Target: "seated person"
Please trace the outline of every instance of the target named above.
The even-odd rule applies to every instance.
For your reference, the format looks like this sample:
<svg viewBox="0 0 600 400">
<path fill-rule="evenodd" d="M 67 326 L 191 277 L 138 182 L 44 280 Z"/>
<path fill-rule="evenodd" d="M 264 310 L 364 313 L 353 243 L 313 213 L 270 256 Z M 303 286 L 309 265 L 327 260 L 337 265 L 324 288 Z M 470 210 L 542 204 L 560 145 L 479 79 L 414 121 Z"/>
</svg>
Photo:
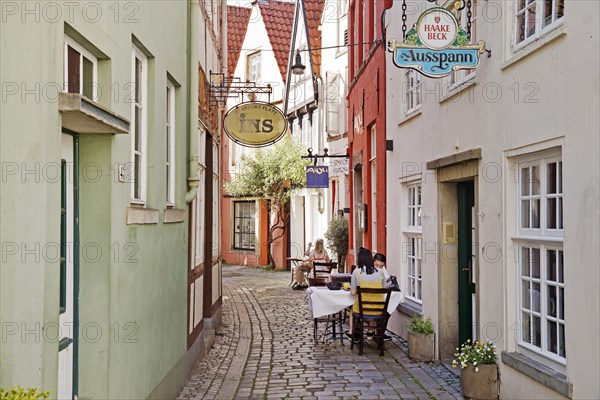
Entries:
<svg viewBox="0 0 600 400">
<path fill-rule="evenodd" d="M 370 250 L 365 248 L 361 248 L 358 253 L 357 260 L 357 266 L 352 273 L 351 282 L 351 295 L 357 295 L 357 286 L 364 288 L 385 288 L 385 281 L 383 273 L 379 271 L 375 268 L 372 254 Z M 357 297 L 352 308 L 352 313 L 360 313 Z M 352 339 L 353 323 L 352 314 L 351 313 L 350 324 L 350 331 L 346 333 Z"/>
<path fill-rule="evenodd" d="M 316 261 L 327 262 L 331 262 L 327 252 L 324 247 L 324 239 L 317 239 L 313 251 L 309 254 L 308 265 L 311 270 L 314 266 L 313 262 Z"/>
<path fill-rule="evenodd" d="M 313 243 L 309 241 L 304 254 L 305 257 L 309 257 L 313 249 Z"/>
<path fill-rule="evenodd" d="M 388 272 L 385 263 L 386 265 L 386 258 L 384 254 L 380 253 L 375 253 L 373 257 L 374 262 L 374 266 L 378 271 L 382 273 L 386 282 L 389 278 L 390 276 Z M 388 286 L 383 286 L 386 287 Z"/>
</svg>

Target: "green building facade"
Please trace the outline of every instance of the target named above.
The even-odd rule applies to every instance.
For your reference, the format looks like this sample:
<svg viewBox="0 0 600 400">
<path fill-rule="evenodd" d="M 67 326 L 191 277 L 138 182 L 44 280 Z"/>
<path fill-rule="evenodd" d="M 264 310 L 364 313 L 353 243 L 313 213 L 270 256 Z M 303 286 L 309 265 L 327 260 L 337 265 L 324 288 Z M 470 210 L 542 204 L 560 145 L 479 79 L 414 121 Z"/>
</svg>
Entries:
<svg viewBox="0 0 600 400">
<path fill-rule="evenodd" d="M 207 154 L 199 143 L 209 142 L 219 154 L 218 128 L 200 123 L 204 118 L 198 99 L 206 95 L 198 77 L 223 68 L 224 13 L 221 1 L 208 2 L 211 6 L 195 1 L 66 2 L 2 2 L 1 33 L 1 222 L 2 265 L 0 271 L 2 337 L 0 345 L 0 387 L 37 387 L 51 392 L 51 398 L 108 399 L 174 398 L 192 367 L 208 346 L 219 323 L 221 295 L 218 232 L 202 220 L 218 226 L 218 207 L 212 207 L 215 187 L 200 176 Z M 196 245 L 213 249 L 201 273 L 190 274 L 194 249 L 189 233 L 193 231 Z M 194 207 L 204 218 L 189 218 Z M 202 312 L 193 308 L 200 303 Z M 199 292 L 204 302 L 198 303 Z"/>
</svg>

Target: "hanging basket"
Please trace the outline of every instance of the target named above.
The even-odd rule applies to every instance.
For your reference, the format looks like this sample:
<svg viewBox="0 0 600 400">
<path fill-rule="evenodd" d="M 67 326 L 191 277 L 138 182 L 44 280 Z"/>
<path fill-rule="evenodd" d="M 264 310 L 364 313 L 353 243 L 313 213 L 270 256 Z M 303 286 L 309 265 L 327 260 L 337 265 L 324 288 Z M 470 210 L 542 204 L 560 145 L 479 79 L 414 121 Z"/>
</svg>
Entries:
<svg viewBox="0 0 600 400">
<path fill-rule="evenodd" d="M 489 400 L 498 399 L 498 368 L 496 364 L 482 364 L 477 366 L 479 372 L 475 372 L 475 367 L 471 364 L 461 370 L 461 385 L 463 397 L 468 400 Z"/>
</svg>

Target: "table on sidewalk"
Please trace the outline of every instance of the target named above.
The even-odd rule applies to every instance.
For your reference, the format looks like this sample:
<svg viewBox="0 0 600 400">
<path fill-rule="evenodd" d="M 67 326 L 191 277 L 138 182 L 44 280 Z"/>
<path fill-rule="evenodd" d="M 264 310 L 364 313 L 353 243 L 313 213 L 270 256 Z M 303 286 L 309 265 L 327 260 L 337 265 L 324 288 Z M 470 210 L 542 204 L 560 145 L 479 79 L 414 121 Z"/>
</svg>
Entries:
<svg viewBox="0 0 600 400">
<path fill-rule="evenodd" d="M 307 292 L 309 310 L 311 311 L 313 318 L 317 318 L 338 313 L 353 305 L 356 298 L 349 291 L 343 290 L 330 290 L 326 287 L 308 287 Z M 388 305 L 387 312 L 391 314 L 395 311 L 397 306 L 404 301 L 404 296 L 402 292 L 391 292 L 390 299 Z"/>
</svg>

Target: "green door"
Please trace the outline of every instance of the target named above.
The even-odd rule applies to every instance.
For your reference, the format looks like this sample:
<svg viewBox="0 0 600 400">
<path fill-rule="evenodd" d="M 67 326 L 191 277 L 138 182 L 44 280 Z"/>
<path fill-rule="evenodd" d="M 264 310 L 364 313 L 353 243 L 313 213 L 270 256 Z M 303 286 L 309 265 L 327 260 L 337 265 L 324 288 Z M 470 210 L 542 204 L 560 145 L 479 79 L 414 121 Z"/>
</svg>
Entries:
<svg viewBox="0 0 600 400">
<path fill-rule="evenodd" d="M 465 343 L 469 339 L 473 340 L 473 295 L 475 291 L 473 263 L 473 218 L 474 196 L 474 181 L 466 181 L 458 183 L 458 306 L 459 328 L 459 344 Z"/>
</svg>

